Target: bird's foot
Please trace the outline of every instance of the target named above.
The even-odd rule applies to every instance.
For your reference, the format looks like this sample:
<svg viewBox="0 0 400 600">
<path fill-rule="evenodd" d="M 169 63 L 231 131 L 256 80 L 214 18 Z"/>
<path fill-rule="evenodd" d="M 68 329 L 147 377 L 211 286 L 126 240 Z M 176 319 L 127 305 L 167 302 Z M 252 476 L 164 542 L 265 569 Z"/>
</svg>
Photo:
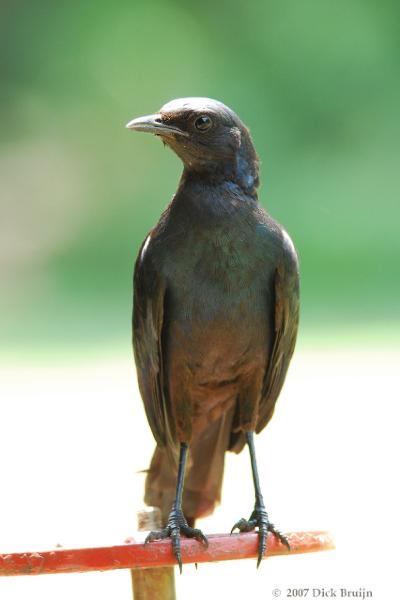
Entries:
<svg viewBox="0 0 400 600">
<path fill-rule="evenodd" d="M 182 573 L 182 561 L 180 540 L 181 534 L 189 538 L 193 538 L 204 544 L 207 548 L 209 542 L 200 529 L 193 528 L 189 526 L 185 518 L 181 509 L 173 507 L 168 519 L 167 526 L 161 530 L 151 531 L 146 538 L 145 543 L 167 538 L 171 538 L 172 548 L 179 566 L 180 573 Z"/>
<path fill-rule="evenodd" d="M 264 506 L 257 503 L 251 515 L 249 520 L 242 518 L 232 527 L 231 534 L 235 529 L 239 529 L 240 532 L 248 532 L 252 531 L 258 526 L 258 536 L 259 534 L 257 569 L 258 568 L 265 553 L 267 546 L 267 535 L 269 531 L 278 538 L 281 543 L 285 545 L 290 552 L 290 546 L 287 537 L 281 532 L 270 522 Z"/>
</svg>

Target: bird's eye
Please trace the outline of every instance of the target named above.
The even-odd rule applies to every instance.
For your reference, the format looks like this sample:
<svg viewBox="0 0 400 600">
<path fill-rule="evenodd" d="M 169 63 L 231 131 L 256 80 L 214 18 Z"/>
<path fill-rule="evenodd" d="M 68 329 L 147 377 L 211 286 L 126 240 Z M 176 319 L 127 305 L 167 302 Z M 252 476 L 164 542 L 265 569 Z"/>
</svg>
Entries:
<svg viewBox="0 0 400 600">
<path fill-rule="evenodd" d="M 202 132 L 204 132 L 210 129 L 212 125 L 212 121 L 210 117 L 206 115 L 204 115 L 197 118 L 194 124 L 196 129 Z"/>
</svg>

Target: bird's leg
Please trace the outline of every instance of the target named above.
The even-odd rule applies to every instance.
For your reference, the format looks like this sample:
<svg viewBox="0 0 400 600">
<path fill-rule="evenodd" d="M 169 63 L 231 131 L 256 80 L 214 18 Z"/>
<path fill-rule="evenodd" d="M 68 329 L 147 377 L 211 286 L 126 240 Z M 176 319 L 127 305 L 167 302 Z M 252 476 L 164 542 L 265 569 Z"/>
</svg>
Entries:
<svg viewBox="0 0 400 600">
<path fill-rule="evenodd" d="M 182 562 L 180 540 L 181 533 L 187 537 L 194 538 L 208 546 L 208 541 L 201 530 L 189 526 L 183 514 L 182 507 L 182 497 L 183 491 L 185 470 L 188 447 L 188 443 L 181 443 L 179 461 L 177 483 L 175 499 L 165 528 L 160 530 L 150 532 L 145 541 L 145 543 L 170 537 L 171 539 L 173 551 L 178 563 L 180 572 L 182 573 Z"/>
<path fill-rule="evenodd" d="M 259 538 L 257 567 L 259 567 L 267 547 L 267 536 L 268 532 L 273 533 L 290 551 L 290 546 L 287 537 L 278 530 L 269 520 L 265 507 L 260 485 L 257 466 L 254 443 L 254 432 L 247 432 L 246 438 L 249 449 L 255 493 L 255 504 L 254 509 L 248 520 L 241 518 L 232 528 L 231 533 L 237 528 L 241 532 L 246 532 L 251 531 L 258 527 Z"/>
</svg>

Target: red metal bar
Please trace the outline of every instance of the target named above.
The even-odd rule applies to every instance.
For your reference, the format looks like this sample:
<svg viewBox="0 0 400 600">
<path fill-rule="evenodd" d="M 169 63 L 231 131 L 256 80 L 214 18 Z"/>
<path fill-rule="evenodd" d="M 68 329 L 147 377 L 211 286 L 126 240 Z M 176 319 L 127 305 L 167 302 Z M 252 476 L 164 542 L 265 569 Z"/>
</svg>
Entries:
<svg viewBox="0 0 400 600">
<path fill-rule="evenodd" d="M 106 547 L 74 549 L 58 549 L 53 551 L 0 554 L 0 576 L 32 575 L 100 571 L 129 568 L 148 568 L 175 565 L 176 561 L 172 553 L 170 540 L 161 540 L 149 544 L 135 543 Z M 257 545 L 258 537 L 255 532 L 247 533 L 216 535 L 208 535 L 209 543 L 208 549 L 195 540 L 182 538 L 182 563 L 195 563 L 252 558 L 257 557 Z M 291 548 L 291 554 L 314 552 L 334 548 L 333 539 L 327 531 L 287 533 Z M 274 536 L 269 536 L 267 556 L 282 555 L 289 554 L 288 550 Z"/>
</svg>

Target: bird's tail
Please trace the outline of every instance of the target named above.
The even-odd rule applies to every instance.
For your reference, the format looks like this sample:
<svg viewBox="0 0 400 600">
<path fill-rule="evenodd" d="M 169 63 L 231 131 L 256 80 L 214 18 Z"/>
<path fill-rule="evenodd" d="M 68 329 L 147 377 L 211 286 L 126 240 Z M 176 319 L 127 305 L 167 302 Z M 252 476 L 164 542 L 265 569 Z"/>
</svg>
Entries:
<svg viewBox="0 0 400 600">
<path fill-rule="evenodd" d="M 190 526 L 192 526 L 197 518 L 204 517 L 212 513 L 216 505 L 220 502 L 224 465 L 224 455 L 229 446 L 233 411 L 229 411 L 216 421 L 210 424 L 190 445 L 183 495 L 183 512 Z M 145 485 L 145 500 L 146 504 L 159 507 L 161 511 L 164 525 L 167 521 L 175 496 L 177 471 L 167 453 L 166 449 L 157 447 L 152 458 Z"/>
</svg>

